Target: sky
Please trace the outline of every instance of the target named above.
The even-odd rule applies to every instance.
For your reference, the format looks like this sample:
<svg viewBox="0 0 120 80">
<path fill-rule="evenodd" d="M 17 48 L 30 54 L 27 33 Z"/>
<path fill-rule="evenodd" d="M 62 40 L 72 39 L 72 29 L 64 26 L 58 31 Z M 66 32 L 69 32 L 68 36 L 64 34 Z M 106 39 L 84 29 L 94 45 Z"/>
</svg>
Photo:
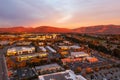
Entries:
<svg viewBox="0 0 120 80">
<path fill-rule="evenodd" d="M 22 26 L 31 27 L 46 26 L 50 26 L 66 28 L 74 28 L 87 26 L 98 25 L 102 25 L 113 24 L 120 25 L 120 0 L 0 0 L 0 27 L 5 27 Z"/>
</svg>

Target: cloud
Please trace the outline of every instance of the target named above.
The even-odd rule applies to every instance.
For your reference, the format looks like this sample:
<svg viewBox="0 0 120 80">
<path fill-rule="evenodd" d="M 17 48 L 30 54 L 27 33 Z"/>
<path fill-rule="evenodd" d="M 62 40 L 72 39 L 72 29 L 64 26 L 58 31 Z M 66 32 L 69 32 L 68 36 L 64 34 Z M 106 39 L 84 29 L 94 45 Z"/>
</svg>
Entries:
<svg viewBox="0 0 120 80">
<path fill-rule="evenodd" d="M 48 25 L 61 26 L 68 25 L 72 25 L 76 24 L 80 25 L 84 23 L 84 25 L 88 23 L 86 22 L 92 22 L 91 26 L 92 25 L 94 25 L 93 23 L 97 22 L 97 21 L 102 24 L 103 22 L 103 20 L 105 20 L 109 22 L 110 18 L 112 21 L 112 19 L 114 20 L 113 23 L 116 23 L 116 21 L 119 25 L 120 18 L 119 13 L 120 15 L 120 10 L 119 6 L 120 0 L 83 0 L 0 0 L 0 25 L 11 25 L 15 26 L 20 25 L 31 26 Z"/>
<path fill-rule="evenodd" d="M 58 20 L 57 23 L 65 23 L 69 21 L 73 16 L 71 14 L 67 14 L 69 15 L 66 15 Z"/>
<path fill-rule="evenodd" d="M 19 25 L 25 25 L 25 26 L 27 25 L 28 26 L 34 23 L 34 24 L 38 23 L 40 24 L 41 22 L 41 24 L 48 21 L 49 20 L 53 19 L 60 15 L 58 11 L 57 11 L 52 7 L 49 5 L 48 5 L 44 2 L 42 1 L 44 0 L 33 0 L 35 1 L 31 0 L 1 0 L 0 3 L 0 25 L 14 25 L 12 26 Z M 54 15 L 55 14 L 57 15 Z"/>
</svg>

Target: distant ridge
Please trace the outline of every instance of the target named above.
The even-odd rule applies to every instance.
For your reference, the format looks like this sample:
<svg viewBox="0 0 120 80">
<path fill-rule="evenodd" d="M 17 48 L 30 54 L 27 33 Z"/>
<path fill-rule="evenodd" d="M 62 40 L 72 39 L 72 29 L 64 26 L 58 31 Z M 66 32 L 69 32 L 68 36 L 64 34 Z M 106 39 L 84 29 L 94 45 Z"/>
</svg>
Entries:
<svg viewBox="0 0 120 80">
<path fill-rule="evenodd" d="M 94 26 L 82 27 L 74 29 L 73 30 L 74 32 L 81 33 L 92 33 L 105 34 L 120 34 L 120 25 L 96 25 L 98 26 Z"/>
<path fill-rule="evenodd" d="M 75 33 L 88 33 L 103 34 L 120 34 L 120 25 L 96 25 L 98 26 L 94 26 L 82 27 L 73 29 L 61 28 L 49 26 L 41 26 L 34 28 L 28 28 L 20 26 L 16 27 L 2 28 L 0 28 L 0 32 L 2 33 L 6 32 L 11 33 L 15 32 L 16 33 L 24 32 L 31 33 L 31 32 L 36 33 L 46 33 L 50 32 L 55 33 L 72 33 L 70 32 Z"/>
</svg>

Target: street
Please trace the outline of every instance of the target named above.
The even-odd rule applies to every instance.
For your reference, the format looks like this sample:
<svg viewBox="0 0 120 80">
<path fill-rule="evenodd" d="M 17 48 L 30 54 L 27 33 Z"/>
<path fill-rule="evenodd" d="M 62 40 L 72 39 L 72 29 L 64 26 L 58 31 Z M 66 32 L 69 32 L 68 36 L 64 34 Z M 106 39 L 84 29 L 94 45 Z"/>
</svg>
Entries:
<svg viewBox="0 0 120 80">
<path fill-rule="evenodd" d="M 7 69 L 6 62 L 4 54 L 3 54 L 5 50 L 1 49 L 0 50 L 0 80 L 8 80 Z"/>
</svg>

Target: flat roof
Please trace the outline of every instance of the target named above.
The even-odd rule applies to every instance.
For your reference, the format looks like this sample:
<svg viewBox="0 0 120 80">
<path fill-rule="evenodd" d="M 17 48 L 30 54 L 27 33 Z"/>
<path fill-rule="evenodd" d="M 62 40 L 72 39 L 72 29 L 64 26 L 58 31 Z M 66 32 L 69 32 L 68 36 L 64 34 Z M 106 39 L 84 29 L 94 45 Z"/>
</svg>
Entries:
<svg viewBox="0 0 120 80">
<path fill-rule="evenodd" d="M 74 73 L 72 70 L 68 70 L 64 71 L 55 73 L 49 74 L 38 76 L 39 80 L 88 80 L 83 77 L 84 76 L 78 75 L 78 76 L 75 74 Z"/>
<path fill-rule="evenodd" d="M 56 50 L 49 46 L 46 46 L 46 48 L 48 48 L 51 52 L 55 52 L 56 54 Z"/>
<path fill-rule="evenodd" d="M 90 56 L 88 54 L 82 51 L 83 52 L 71 52 L 71 56 L 81 57 L 86 56 Z"/>
<path fill-rule="evenodd" d="M 11 47 L 13 48 L 9 48 L 7 51 L 13 52 L 16 51 L 16 52 L 21 51 L 27 51 L 35 49 L 35 47 Z"/>
<path fill-rule="evenodd" d="M 41 46 L 38 47 L 41 49 L 41 50 L 46 52 L 47 51 L 45 47 Z"/>
<path fill-rule="evenodd" d="M 33 53 L 35 54 L 31 54 L 19 55 L 16 57 L 22 57 L 31 56 L 36 57 L 34 56 L 39 56 L 43 54 L 49 54 L 47 53 Z"/>
<path fill-rule="evenodd" d="M 61 48 L 64 47 L 69 48 L 69 46 L 57 46 Z"/>
<path fill-rule="evenodd" d="M 75 55 L 80 54 L 88 54 L 82 51 L 80 52 L 71 52 L 71 54 L 77 54 Z"/>
<path fill-rule="evenodd" d="M 70 48 L 78 49 L 81 48 L 81 47 L 77 45 L 72 45 L 74 46 L 70 46 Z"/>
<path fill-rule="evenodd" d="M 62 67 L 56 63 L 52 64 L 51 64 L 40 66 L 38 66 L 34 67 L 38 70 L 41 69 L 45 69 L 53 67 Z"/>
</svg>

